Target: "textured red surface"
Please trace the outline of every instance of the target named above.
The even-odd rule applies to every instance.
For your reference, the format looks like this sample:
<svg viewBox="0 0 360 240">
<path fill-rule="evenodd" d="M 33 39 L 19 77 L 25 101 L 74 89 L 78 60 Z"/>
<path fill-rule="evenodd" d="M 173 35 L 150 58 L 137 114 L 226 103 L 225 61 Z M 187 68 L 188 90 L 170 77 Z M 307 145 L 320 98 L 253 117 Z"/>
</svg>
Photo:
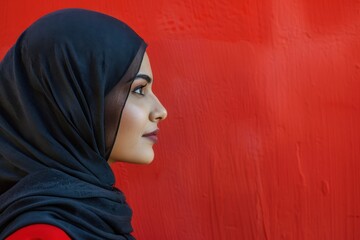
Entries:
<svg viewBox="0 0 360 240">
<path fill-rule="evenodd" d="M 5 239 L 6 240 L 48 240 L 52 239 L 63 240 L 71 240 L 70 238 L 65 232 L 58 228 L 54 226 L 46 224 L 33 224 L 35 225 L 30 225 L 20 229 Z"/>
<path fill-rule="evenodd" d="M 2 1 L 0 6 L 0 54 L 3 55 L 23 29 L 41 15 L 53 10 L 66 7 L 83 7 L 104 12 L 124 20 L 132 26 L 147 40 L 155 78 L 155 90 L 169 112 L 168 119 L 161 124 L 160 140 L 156 149 L 156 161 L 149 166 L 141 166 L 121 164 L 114 167 L 119 185 L 126 194 L 134 212 L 135 236 L 139 239 L 200 239 L 207 240 L 228 239 L 285 240 L 360 239 L 360 46 L 360 2 L 356 0 L 333 0 L 323 1 L 301 0 L 292 1 L 248 0 L 202 0 L 139 1 L 135 0 L 75 1 Z"/>
</svg>

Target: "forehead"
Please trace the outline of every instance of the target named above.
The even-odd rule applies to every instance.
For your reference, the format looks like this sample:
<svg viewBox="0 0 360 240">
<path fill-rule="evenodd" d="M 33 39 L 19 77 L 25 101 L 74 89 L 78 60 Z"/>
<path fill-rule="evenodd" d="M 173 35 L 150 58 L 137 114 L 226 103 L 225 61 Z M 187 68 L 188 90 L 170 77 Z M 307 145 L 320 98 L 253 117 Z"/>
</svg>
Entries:
<svg viewBox="0 0 360 240">
<path fill-rule="evenodd" d="M 149 58 L 146 52 L 145 52 L 140 68 L 138 74 L 143 74 L 147 75 L 152 78 L 152 71 Z"/>
</svg>

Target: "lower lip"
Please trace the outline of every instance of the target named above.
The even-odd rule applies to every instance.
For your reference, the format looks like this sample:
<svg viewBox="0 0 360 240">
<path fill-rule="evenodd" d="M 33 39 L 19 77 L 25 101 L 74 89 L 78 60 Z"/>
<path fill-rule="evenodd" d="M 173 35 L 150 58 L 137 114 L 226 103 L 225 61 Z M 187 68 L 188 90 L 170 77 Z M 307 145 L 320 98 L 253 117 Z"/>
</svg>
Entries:
<svg viewBox="0 0 360 240">
<path fill-rule="evenodd" d="M 151 135 L 147 136 L 143 136 L 147 138 L 155 143 L 158 141 L 158 137 L 155 135 Z"/>
</svg>

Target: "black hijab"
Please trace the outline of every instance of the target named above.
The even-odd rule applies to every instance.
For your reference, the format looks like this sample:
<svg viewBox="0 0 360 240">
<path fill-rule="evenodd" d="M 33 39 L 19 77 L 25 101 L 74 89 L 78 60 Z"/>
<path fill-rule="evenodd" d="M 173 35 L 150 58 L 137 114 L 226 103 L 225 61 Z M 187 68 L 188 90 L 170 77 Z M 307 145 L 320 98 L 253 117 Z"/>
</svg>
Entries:
<svg viewBox="0 0 360 240">
<path fill-rule="evenodd" d="M 139 69 L 145 51 L 146 45 L 142 39 L 124 23 L 107 15 L 82 9 L 67 9 L 54 12 L 41 18 L 25 30 L 0 64 L 0 239 L 27 225 L 38 223 L 50 224 L 62 228 L 72 239 L 135 239 L 129 234 L 133 231 L 130 223 L 132 213 L 121 191 L 114 188 L 114 175 L 107 161 L 113 145 L 124 106 L 133 80 Z"/>
</svg>

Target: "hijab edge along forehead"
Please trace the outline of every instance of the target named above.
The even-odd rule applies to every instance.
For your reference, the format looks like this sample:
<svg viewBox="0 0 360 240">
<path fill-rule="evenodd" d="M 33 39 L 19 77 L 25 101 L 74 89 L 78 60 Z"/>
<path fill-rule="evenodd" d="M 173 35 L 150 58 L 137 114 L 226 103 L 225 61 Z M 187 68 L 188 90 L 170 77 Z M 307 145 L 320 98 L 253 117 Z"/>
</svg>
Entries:
<svg viewBox="0 0 360 240">
<path fill-rule="evenodd" d="M 120 84 L 116 84 L 111 90 L 105 97 L 105 117 L 106 135 L 105 140 L 106 138 L 106 149 L 105 158 L 108 160 L 115 141 L 116 136 L 118 132 L 122 114 L 124 108 L 130 91 L 130 87 L 126 88 L 128 90 L 124 89 Z M 135 76 L 138 72 L 147 46 L 145 42 L 143 42 L 140 47 L 138 52 L 123 77 L 124 79 L 129 81 L 130 86 L 134 80 Z M 125 91 L 127 90 L 126 98 L 123 103 L 118 96 Z M 120 110 L 118 106 L 122 106 Z"/>
</svg>

